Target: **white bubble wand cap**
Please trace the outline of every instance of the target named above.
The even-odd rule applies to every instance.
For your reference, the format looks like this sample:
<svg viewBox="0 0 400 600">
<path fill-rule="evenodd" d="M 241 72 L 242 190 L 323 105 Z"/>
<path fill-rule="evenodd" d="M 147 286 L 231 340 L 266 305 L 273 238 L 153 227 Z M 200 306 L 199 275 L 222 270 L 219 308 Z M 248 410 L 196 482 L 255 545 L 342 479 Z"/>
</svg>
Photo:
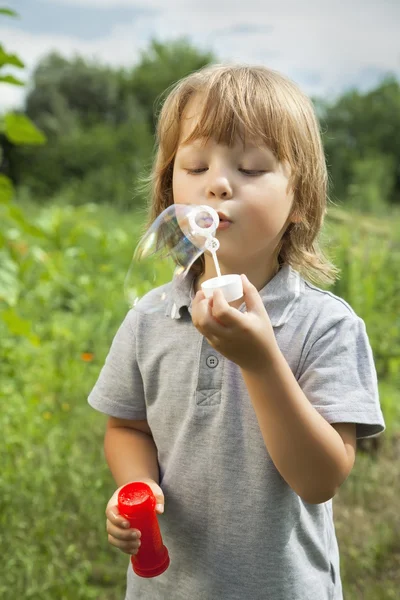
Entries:
<svg viewBox="0 0 400 600">
<path fill-rule="evenodd" d="M 194 208 L 189 217 L 189 222 L 193 232 L 207 237 L 205 245 L 205 249 L 209 251 L 212 255 L 215 267 L 217 273 L 217 277 L 212 278 L 202 283 L 201 287 L 206 298 L 212 298 L 215 289 L 220 289 L 228 303 L 239 299 L 243 297 L 243 286 L 241 276 L 237 274 L 233 274 L 221 275 L 220 269 L 216 253 L 219 248 L 220 244 L 219 240 L 213 236 L 219 224 L 219 217 L 214 209 L 206 205 Z M 204 211 L 208 212 L 212 218 L 213 222 L 210 226 L 206 228 L 199 226 L 196 220 L 198 213 L 204 213 Z"/>
</svg>

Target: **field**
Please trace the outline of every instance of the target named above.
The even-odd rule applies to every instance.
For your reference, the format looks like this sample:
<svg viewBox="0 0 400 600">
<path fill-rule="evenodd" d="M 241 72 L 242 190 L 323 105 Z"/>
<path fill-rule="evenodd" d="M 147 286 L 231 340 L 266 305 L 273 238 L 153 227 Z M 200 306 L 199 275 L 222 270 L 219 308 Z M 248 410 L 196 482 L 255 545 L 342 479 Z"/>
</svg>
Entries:
<svg viewBox="0 0 400 600">
<path fill-rule="evenodd" d="M 3 273 L 0 282 L 1 315 L 0 325 L 1 429 L 4 443 L 0 446 L 0 553 L 2 557 L 0 600 L 120 600 L 123 596 L 127 557 L 108 547 L 105 531 L 105 505 L 115 488 L 103 458 L 102 439 L 105 418 L 88 407 L 86 397 L 97 377 L 114 334 L 128 307 L 122 289 L 140 228 L 142 213 L 119 213 L 110 207 L 91 204 L 73 208 L 58 203 L 49 208 L 26 207 L 34 226 L 23 232 L 11 220 L 2 222 L 1 231 L 5 241 L 2 253 Z M 342 270 L 342 278 L 331 290 L 346 299 L 366 322 L 376 362 L 387 429 L 379 444 L 359 451 L 355 469 L 334 502 L 346 600 L 389 600 L 397 598 L 400 585 L 400 524 L 398 516 L 400 489 L 400 218 L 397 214 L 375 220 L 333 207 L 323 237 L 328 254 Z"/>
</svg>

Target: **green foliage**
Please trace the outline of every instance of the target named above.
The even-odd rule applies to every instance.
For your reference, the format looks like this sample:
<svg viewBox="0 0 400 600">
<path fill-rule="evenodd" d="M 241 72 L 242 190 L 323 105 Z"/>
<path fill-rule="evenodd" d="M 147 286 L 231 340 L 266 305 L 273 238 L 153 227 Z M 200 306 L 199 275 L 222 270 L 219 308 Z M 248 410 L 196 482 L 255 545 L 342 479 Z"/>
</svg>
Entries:
<svg viewBox="0 0 400 600">
<path fill-rule="evenodd" d="M 400 447 L 400 439 L 398 434 L 390 438 L 386 438 L 377 457 L 373 457 L 359 453 L 356 460 L 356 465 L 352 473 L 340 491 L 334 507 L 336 528 L 341 556 L 341 571 L 344 584 L 344 597 L 348 600 L 397 600 L 400 581 L 400 522 L 398 518 L 398 499 L 400 491 L 400 484 L 398 454 Z"/>
<path fill-rule="evenodd" d="M 0 43 L 0 68 L 1 68 L 7 65 L 12 66 L 18 68 L 23 68 L 24 64 L 17 55 L 8 53 Z"/>
<path fill-rule="evenodd" d="M 112 128 L 105 124 L 97 124 L 89 129 L 83 130 L 78 128 L 65 135 L 57 142 L 51 139 L 42 151 L 34 153 L 27 149 L 19 150 L 20 170 L 20 177 L 38 199 L 44 199 L 59 192 L 60 181 L 64 183 L 64 188 L 71 203 L 80 204 L 91 202 L 105 203 L 112 202 L 121 205 L 133 206 L 139 200 L 133 195 L 137 179 L 142 171 L 151 152 L 152 140 L 145 122 L 132 121 Z"/>
<path fill-rule="evenodd" d="M 148 50 L 142 53 L 140 63 L 132 70 L 130 87 L 143 108 L 149 125 L 154 129 L 155 117 L 157 110 L 156 102 L 164 96 L 167 89 L 183 77 L 200 68 L 216 61 L 216 57 L 210 52 L 202 53 L 185 39 L 181 39 L 173 42 L 163 43 L 153 40 Z"/>
<path fill-rule="evenodd" d="M 99 373 L 112 339 L 128 307 L 124 297 L 124 281 L 144 218 L 140 213 L 118 213 L 114 208 L 92 204 L 78 207 L 67 206 L 63 197 L 56 207 L 26 206 L 22 214 L 27 215 L 32 229 L 28 233 L 17 227 L 10 216 L 2 220 L 0 228 L 7 254 L 11 261 L 3 299 L 5 320 L 0 321 L 0 400 L 4 409 L 0 414 L 0 426 L 4 442 L 0 447 L 2 474 L 0 481 L 0 553 L 4 560 L 0 579 L 0 599 L 8 600 L 10 588 L 14 596 L 34 600 L 70 599 L 117 600 L 123 596 L 127 557 L 108 547 L 104 526 L 104 505 L 115 489 L 102 454 L 104 419 L 86 406 L 86 398 Z M 332 212 L 327 233 L 330 250 L 343 270 L 343 277 L 336 291 L 342 291 L 365 320 L 379 370 L 382 403 L 389 430 L 394 433 L 400 424 L 400 411 L 397 396 L 399 370 L 394 361 L 400 361 L 397 319 L 399 253 L 398 241 L 399 221 L 381 220 L 377 225 L 356 215 L 338 212 Z M 364 535 L 367 519 L 364 505 L 364 518 L 358 520 L 358 536 L 348 539 L 346 526 L 340 529 L 345 557 L 345 591 L 357 585 L 367 564 L 371 579 L 387 565 L 393 565 L 390 552 L 396 540 L 383 532 L 389 519 L 375 513 L 374 527 L 369 538 Z M 358 494 L 357 503 L 350 498 L 343 511 L 363 504 L 364 498 L 375 505 L 382 497 L 394 519 L 398 499 L 394 491 L 392 500 L 382 494 L 380 480 L 366 472 L 360 482 L 356 470 L 353 494 Z M 378 589 L 390 589 L 391 583 L 386 580 Z M 136 277 L 139 283 L 143 276 L 138 270 Z M 347 524 L 345 512 L 338 516 Z"/>
<path fill-rule="evenodd" d="M 398 274 L 400 267 L 400 222 L 395 219 L 393 224 L 385 220 L 357 218 L 357 214 L 331 210 L 324 237 L 327 250 L 332 259 L 341 268 L 341 277 L 331 289 L 336 294 L 348 301 L 357 314 L 365 320 L 373 351 L 379 379 L 394 378 L 400 383 L 400 315 L 398 309 L 400 294 L 400 281 Z"/>
<path fill-rule="evenodd" d="M 137 65 L 129 69 L 113 69 L 76 57 L 70 61 L 54 52 L 42 59 L 34 71 L 25 109 L 26 114 L 48 136 L 49 144 L 41 150 L 20 148 L 0 135 L 0 143 L 4 154 L 3 171 L 19 186 L 30 187 L 33 197 L 45 202 L 55 193 L 66 192 L 70 201 L 76 205 L 83 200 L 102 202 L 114 196 L 118 206 L 129 206 L 143 200 L 135 192 L 137 180 L 150 164 L 152 152 L 155 120 L 161 104 L 170 86 L 186 75 L 216 61 L 212 53 L 199 51 L 185 39 L 164 43 L 154 40 L 142 54 Z M 387 205 L 400 203 L 400 177 L 398 169 L 400 154 L 400 141 L 392 132 L 400 130 L 400 84 L 394 77 L 387 77 L 374 90 L 364 93 L 352 89 L 333 103 L 320 99 L 313 100 L 322 123 L 323 136 L 332 185 L 331 196 L 350 207 L 365 213 L 384 213 Z M 19 59 L 1 50 L 0 55 L 7 63 L 18 64 Z M 130 145 L 123 139 L 122 127 L 133 133 Z M 100 136 L 100 148 L 89 149 L 97 132 Z M 110 165 L 114 156 L 121 156 L 121 169 Z M 92 158 L 97 151 L 95 170 Z M 101 184 L 96 186 L 96 172 Z"/>
<path fill-rule="evenodd" d="M 18 293 L 20 288 L 20 284 L 18 276 L 18 268 L 16 264 L 5 250 L 0 250 L 0 259 L 1 263 L 0 278 L 0 300 L 12 306 L 15 305 L 18 299 Z M 6 322 L 4 316 L 6 311 L 2 310 L 2 316 Z"/>
<path fill-rule="evenodd" d="M 51 53 L 38 64 L 33 74 L 32 87 L 27 97 L 26 104 L 26 113 L 50 136 L 60 136 L 66 134 L 73 128 L 88 129 L 98 124 L 108 124 L 111 131 L 114 126 L 140 117 L 140 110 L 137 102 L 133 94 L 123 94 L 122 85 L 122 75 L 121 71 L 88 62 L 78 57 L 70 61 L 55 53 Z"/>
<path fill-rule="evenodd" d="M 3 227 L 8 227 L 4 231 L 0 230 L 0 325 L 6 333 L 22 336 L 34 344 L 38 344 L 38 337 L 31 332 L 30 322 L 23 319 L 17 314 L 14 308 L 17 302 L 20 289 L 19 267 L 10 247 L 10 241 L 13 236 L 23 234 L 40 235 L 41 231 L 30 224 L 21 210 L 12 204 L 13 188 L 11 180 L 0 172 L 0 215 Z M 9 113 L 0 118 L 0 131 L 6 141 L 18 145 L 22 144 L 39 145 L 45 143 L 45 137 L 26 116 L 13 113 Z M 24 67 L 23 63 L 16 55 L 7 53 L 0 44 L 0 84 L 20 85 L 19 81 L 10 76 L 3 76 L 1 71 L 5 66 Z M 4 8 L 0 10 L 0 15 L 16 16 L 15 12 L 9 9 Z"/>
<path fill-rule="evenodd" d="M 362 160 L 368 165 L 372 159 L 386 165 L 377 168 L 385 170 L 390 184 L 384 187 L 382 201 L 387 200 L 391 203 L 400 203 L 400 179 L 397 167 L 400 156 L 400 137 L 393 132 L 400 131 L 400 83 L 393 77 L 388 77 L 373 90 L 364 94 L 356 90 L 349 91 L 333 104 L 319 103 L 319 113 L 322 119 L 324 135 L 324 143 L 335 197 L 345 201 L 354 176 L 360 177 L 359 169 L 365 169 L 361 177 L 365 185 L 370 181 L 372 187 L 376 187 L 380 174 L 377 179 L 373 172 L 367 177 L 369 166 L 359 167 Z M 373 191 L 371 195 L 376 196 L 380 192 Z M 367 199 L 367 208 L 371 200 Z M 358 202 L 363 201 L 360 195 Z M 371 203 L 375 206 L 375 200 Z"/>
<path fill-rule="evenodd" d="M 16 145 L 24 144 L 35 145 L 41 145 L 45 143 L 46 139 L 45 135 L 24 115 L 10 112 L 4 116 L 4 129 L 3 131 L 9 141 Z"/>
<path fill-rule="evenodd" d="M 5 76 L 0 76 L 0 83 L 8 83 L 12 85 L 22 86 L 26 84 L 22 81 L 11 75 L 3 75 Z"/>
<path fill-rule="evenodd" d="M 114 70 L 76 58 L 70 61 L 54 53 L 44 58 L 35 69 L 31 88 L 26 101 L 26 113 L 48 136 L 48 144 L 40 151 L 3 144 L 8 172 L 16 184 L 28 187 L 35 198 L 46 200 L 56 193 L 64 192 L 71 203 L 115 201 L 116 205 L 131 207 L 144 202 L 137 190 L 137 182 L 144 170 L 148 169 L 154 144 L 152 107 L 156 99 L 165 88 L 181 77 L 209 62 L 213 58 L 209 53 L 202 54 L 185 41 L 163 44 L 153 42 L 149 51 L 144 53 L 139 64 L 132 71 Z"/>
<path fill-rule="evenodd" d="M 18 14 L 14 11 L 12 9 L 6 8 L 0 8 L 0 15 L 2 15 L 14 17 L 18 17 Z"/>
<path fill-rule="evenodd" d="M 4 409 L 0 412 L 2 475 L 0 479 L 0 552 L 2 559 L 0 598 L 19 597 L 34 600 L 116 600 L 123 596 L 127 558 L 108 546 L 104 528 L 104 506 L 114 487 L 102 454 L 103 418 L 86 407 L 85 399 L 97 377 L 114 334 L 128 307 L 123 296 L 124 280 L 143 221 L 140 212 L 118 213 L 108 205 L 137 206 L 141 200 L 135 193 L 136 181 L 151 156 L 154 108 L 161 93 L 176 80 L 214 60 L 181 40 L 170 44 L 153 43 L 132 71 L 113 70 L 76 59 L 69 61 L 52 53 L 37 66 L 27 101 L 26 115 L 13 114 L 0 117 L 0 140 L 3 156 L 0 191 L 0 400 Z M 389 433 L 395 436 L 400 424 L 398 393 L 400 382 L 400 329 L 399 314 L 400 224 L 398 219 L 366 219 L 357 214 L 332 210 L 326 232 L 329 253 L 342 270 L 342 277 L 331 290 L 345 298 L 365 321 L 378 370 L 381 398 Z M 326 123 L 325 142 L 336 194 L 361 211 L 381 212 L 386 202 L 399 202 L 399 139 L 392 132 L 400 129 L 400 95 L 397 81 L 388 80 L 367 95 L 351 91 L 332 107 L 320 102 L 319 109 Z M 339 512 L 339 540 L 343 556 L 344 586 L 350 600 L 394 598 L 399 586 L 398 530 L 390 525 L 396 522 L 398 498 L 396 462 L 393 455 L 382 473 L 374 463 L 360 461 Z M 34 192 L 36 204 L 53 193 L 53 207 L 19 206 L 12 202 L 14 188 L 8 175 L 30 195 Z M 5 66 L 24 68 L 21 60 L 0 46 L 0 85 L 22 83 L 2 70 Z M 0 15 L 16 16 L 11 9 L 0 9 Z M 47 135 L 48 144 L 38 147 L 45 140 L 37 126 Z M 30 150 L 19 145 L 28 143 L 36 146 Z M 26 122 L 29 115 L 36 125 Z"/>
<path fill-rule="evenodd" d="M 7 204 L 11 201 L 13 193 L 13 188 L 11 180 L 7 177 L 1 174 L 0 175 L 0 204 L 6 203 Z"/>
<path fill-rule="evenodd" d="M 124 90 L 122 84 L 123 78 L 120 72 L 88 63 L 80 58 L 69 61 L 54 52 L 40 62 L 33 75 L 33 84 L 26 101 L 26 113 L 48 136 L 48 144 L 39 152 L 29 148 L 21 148 L 2 142 L 5 158 L 6 171 L 16 184 L 28 186 L 37 198 L 45 199 L 67 186 L 70 199 L 74 195 L 74 203 L 94 200 L 104 202 L 116 196 L 119 205 L 132 203 L 133 189 L 138 175 L 149 158 L 153 141 L 142 115 L 141 109 L 132 93 Z M 96 184 L 96 176 L 99 172 L 112 174 L 107 181 L 104 174 Z M 80 185 L 84 178 L 89 179 L 81 190 Z"/>
<path fill-rule="evenodd" d="M 393 156 L 381 154 L 368 156 L 363 159 L 355 159 L 351 165 L 350 180 L 345 196 L 347 198 L 346 205 L 358 211 L 377 215 L 386 213 L 387 207 L 391 203 L 391 198 L 395 185 L 396 164 Z"/>
</svg>

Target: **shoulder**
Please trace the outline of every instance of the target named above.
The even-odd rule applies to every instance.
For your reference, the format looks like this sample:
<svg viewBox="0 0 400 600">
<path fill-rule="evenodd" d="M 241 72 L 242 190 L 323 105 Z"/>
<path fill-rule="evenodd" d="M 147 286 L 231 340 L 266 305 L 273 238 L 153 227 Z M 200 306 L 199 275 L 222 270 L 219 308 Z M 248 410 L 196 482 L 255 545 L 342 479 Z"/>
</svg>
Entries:
<svg viewBox="0 0 400 600">
<path fill-rule="evenodd" d="M 134 305 L 132 312 L 140 314 L 144 314 L 165 313 L 171 301 L 171 292 L 172 282 L 167 283 L 152 289 L 141 297 Z"/>
<path fill-rule="evenodd" d="M 348 322 L 355 322 L 362 321 L 349 303 L 342 298 L 327 290 L 321 289 L 303 278 L 303 296 L 300 305 L 301 310 L 306 311 L 310 311 L 313 315 L 316 322 L 321 321 L 326 328 L 345 319 Z"/>
<path fill-rule="evenodd" d="M 347 301 L 330 291 L 322 289 L 302 278 L 302 291 L 292 324 L 291 331 L 295 339 L 303 340 L 302 351 L 306 352 L 318 342 L 318 347 L 322 348 L 325 343 L 333 347 L 353 343 L 364 345 L 369 345 L 365 322 L 355 311 Z"/>
<path fill-rule="evenodd" d="M 131 307 L 126 314 L 119 328 L 119 333 L 123 332 L 127 335 L 136 335 L 138 328 L 143 323 L 148 321 L 147 317 L 150 315 L 164 315 L 169 307 L 170 301 L 170 292 L 171 282 L 152 289 L 139 298 Z"/>
</svg>

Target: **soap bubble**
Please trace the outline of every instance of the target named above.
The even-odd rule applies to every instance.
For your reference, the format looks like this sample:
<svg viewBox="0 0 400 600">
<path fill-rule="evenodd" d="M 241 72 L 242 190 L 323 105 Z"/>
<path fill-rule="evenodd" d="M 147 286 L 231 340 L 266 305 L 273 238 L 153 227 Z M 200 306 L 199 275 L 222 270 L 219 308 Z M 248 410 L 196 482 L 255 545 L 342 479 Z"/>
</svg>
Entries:
<svg viewBox="0 0 400 600">
<path fill-rule="evenodd" d="M 206 205 L 193 205 L 173 204 L 163 211 L 157 218 L 141 239 L 136 247 L 130 267 L 125 280 L 125 296 L 131 306 L 140 312 L 151 313 L 165 310 L 167 298 L 164 284 L 168 283 L 175 279 L 182 281 L 187 275 L 191 267 L 210 245 L 219 223 L 219 217 L 214 209 Z"/>
</svg>

